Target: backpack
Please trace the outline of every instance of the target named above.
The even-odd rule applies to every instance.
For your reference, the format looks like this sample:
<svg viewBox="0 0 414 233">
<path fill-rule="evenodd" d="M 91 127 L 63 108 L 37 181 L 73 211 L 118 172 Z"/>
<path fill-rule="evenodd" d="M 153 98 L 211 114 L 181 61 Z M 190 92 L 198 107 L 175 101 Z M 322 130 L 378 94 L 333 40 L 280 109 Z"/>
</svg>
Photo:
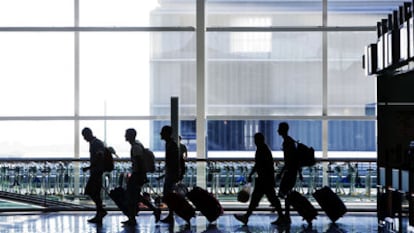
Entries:
<svg viewBox="0 0 414 233">
<path fill-rule="evenodd" d="M 316 164 L 315 156 L 313 147 L 310 147 L 302 143 L 298 142 L 296 142 L 297 146 L 298 163 L 300 167 L 303 167 L 312 166 Z"/>
<path fill-rule="evenodd" d="M 113 155 L 115 152 L 112 147 L 105 147 L 104 154 L 104 171 L 107 172 L 112 172 L 110 171 L 114 170 L 114 162 Z"/>
<path fill-rule="evenodd" d="M 149 172 L 155 172 L 155 156 L 153 152 L 148 148 L 143 147 L 144 153 L 143 162 L 144 160 L 144 169 L 146 173 Z"/>
</svg>

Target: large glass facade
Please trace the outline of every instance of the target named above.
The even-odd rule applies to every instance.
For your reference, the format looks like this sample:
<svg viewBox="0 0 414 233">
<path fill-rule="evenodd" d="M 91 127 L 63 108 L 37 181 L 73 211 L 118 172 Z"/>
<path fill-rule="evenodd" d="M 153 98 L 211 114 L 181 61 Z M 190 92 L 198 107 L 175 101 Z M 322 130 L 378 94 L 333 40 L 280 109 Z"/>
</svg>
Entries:
<svg viewBox="0 0 414 233">
<path fill-rule="evenodd" d="M 82 1 L 68 0 L 56 2 L 48 0 L 28 1 L 10 1 L 0 2 L 0 75 L 2 82 L 0 89 L 0 157 L 38 156 L 55 157 L 83 157 L 88 155 L 87 146 L 79 132 L 85 126 L 91 127 L 97 136 L 116 148 L 122 157 L 128 157 L 128 146 L 124 140 L 124 130 L 132 126 L 138 130 L 138 137 L 161 156 L 164 148 L 159 136 L 159 127 L 170 122 L 170 96 L 178 96 L 180 101 L 181 133 L 190 150 L 189 157 L 196 157 L 196 144 L 197 94 L 196 18 L 196 0 L 142 1 L 138 0 L 118 1 Z M 206 92 L 205 99 L 207 157 L 235 155 L 253 157 L 252 135 L 258 131 L 265 132 L 267 140 L 276 156 L 280 156 L 280 138 L 276 132 L 277 124 L 283 120 L 291 123 L 291 136 L 315 147 L 318 156 L 339 156 L 351 154 L 375 156 L 376 150 L 375 110 L 376 98 L 376 80 L 365 76 L 360 62 L 365 45 L 376 40 L 375 23 L 404 1 L 341 1 L 335 0 L 293 1 L 257 1 L 240 0 L 230 1 L 206 0 Z"/>
</svg>

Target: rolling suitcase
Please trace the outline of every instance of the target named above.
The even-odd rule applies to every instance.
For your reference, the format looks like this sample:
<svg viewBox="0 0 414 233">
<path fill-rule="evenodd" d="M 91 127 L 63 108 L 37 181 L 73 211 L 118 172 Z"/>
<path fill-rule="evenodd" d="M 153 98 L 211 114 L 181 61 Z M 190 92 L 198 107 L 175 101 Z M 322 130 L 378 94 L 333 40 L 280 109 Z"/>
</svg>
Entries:
<svg viewBox="0 0 414 233">
<path fill-rule="evenodd" d="M 200 187 L 195 186 L 191 191 L 186 194 L 188 198 L 196 207 L 207 219 L 210 222 L 214 222 L 219 216 L 223 214 L 223 209 L 221 205 L 217 199 L 210 193 L 204 189 Z"/>
<path fill-rule="evenodd" d="M 164 196 L 164 201 L 167 205 L 169 209 L 173 211 L 180 217 L 189 223 L 191 218 L 195 216 L 195 210 L 193 206 L 186 200 L 186 198 L 179 194 L 174 192 L 170 192 Z"/>
<path fill-rule="evenodd" d="M 127 202 L 126 191 L 121 187 L 117 187 L 107 192 L 108 195 L 114 202 L 122 212 L 124 214 L 128 216 L 128 206 Z"/>
<path fill-rule="evenodd" d="M 326 186 L 322 188 L 317 190 L 312 194 L 322 209 L 327 215 L 331 220 L 334 223 L 347 212 L 347 209 L 343 202 L 338 196 L 337 194 L 332 191 L 329 187 Z"/>
<path fill-rule="evenodd" d="M 318 214 L 316 210 L 313 205 L 309 202 L 309 200 L 298 192 L 297 191 L 293 191 L 288 194 L 287 198 L 288 198 L 290 203 L 300 216 L 309 223 L 311 223 L 313 219 L 315 219 Z"/>
</svg>

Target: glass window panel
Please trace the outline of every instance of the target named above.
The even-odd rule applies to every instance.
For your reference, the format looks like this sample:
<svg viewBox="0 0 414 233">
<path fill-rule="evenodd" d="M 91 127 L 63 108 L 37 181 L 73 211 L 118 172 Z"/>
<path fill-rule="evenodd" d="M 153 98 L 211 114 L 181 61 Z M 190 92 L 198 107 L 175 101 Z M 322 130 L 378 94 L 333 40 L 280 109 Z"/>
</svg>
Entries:
<svg viewBox="0 0 414 233">
<path fill-rule="evenodd" d="M 70 158 L 74 157 L 74 121 L 0 121 L 0 157 L 19 158 L 31 158 L 35 157 L 48 158 L 60 158 L 65 157 Z"/>
<path fill-rule="evenodd" d="M 389 12 L 385 12 L 381 14 L 374 14 L 372 13 L 368 14 L 365 12 L 329 12 L 328 15 L 328 26 L 349 27 L 366 26 L 375 27 L 378 21 L 381 21 L 382 18 L 386 18 L 386 17 Z"/>
<path fill-rule="evenodd" d="M 0 26 L 4 27 L 5 26 L 74 26 L 74 0 L 35 0 L 2 0 L 0 3 Z"/>
<path fill-rule="evenodd" d="M 130 154 L 130 145 L 125 139 L 125 131 L 129 128 L 134 128 L 137 132 L 137 138 L 143 145 L 152 149 L 157 157 L 165 157 L 165 141 L 161 140 L 160 134 L 161 128 L 165 125 L 171 125 L 170 121 L 152 120 L 93 120 L 83 121 L 80 122 L 80 133 L 84 127 L 90 127 L 96 137 L 105 142 L 108 146 L 112 146 L 120 157 L 129 158 Z M 190 141 L 186 141 L 187 140 L 196 140 L 194 135 L 190 138 L 190 134 L 196 130 L 189 128 L 193 123 L 195 127 L 195 121 L 188 123 L 181 121 L 181 134 L 185 140 L 184 144 L 189 145 Z M 85 141 L 81 135 L 79 135 L 80 139 L 80 157 L 89 157 L 89 144 Z M 195 148 L 193 144 L 191 146 L 193 152 Z M 195 141 L 190 142 L 194 143 Z"/>
<path fill-rule="evenodd" d="M 340 120 L 332 120 L 328 122 L 328 145 L 329 155 L 331 156 L 335 153 L 344 157 L 349 157 L 361 155 L 365 156 L 376 155 L 376 121 Z"/>
<path fill-rule="evenodd" d="M 0 105 L 2 109 L 0 116 L 24 116 L 37 115 L 41 116 L 54 115 L 73 115 L 74 107 L 74 63 L 73 59 L 74 53 L 73 33 L 47 32 L 38 33 L 28 32 L 8 32 L 6 33 L 0 33 L 0 63 L 2 67 L 0 70 L 0 77 L 2 77 L 2 83 L 0 87 Z"/>
<path fill-rule="evenodd" d="M 195 0 L 187 1 L 181 1 L 177 0 L 173 1 L 145 0 L 146 1 L 138 0 L 104 0 L 89 0 L 80 2 L 80 22 L 81 26 L 195 26 Z"/>
<path fill-rule="evenodd" d="M 254 134 L 260 132 L 264 134 L 266 142 L 273 152 L 273 157 L 283 157 L 281 149 L 283 140 L 277 132 L 278 126 L 281 121 L 265 120 L 256 120 L 208 120 L 208 157 L 254 157 L 254 152 L 256 148 L 254 141 Z M 315 120 L 289 120 L 285 122 L 289 123 L 289 135 L 294 139 L 313 147 L 316 151 L 320 151 L 322 146 L 322 125 L 321 121 Z"/>
<path fill-rule="evenodd" d="M 377 21 L 379 21 L 383 18 L 386 18 L 388 14 L 395 10 L 406 1 L 397 0 L 393 1 L 366 1 L 354 0 L 348 1 L 328 0 L 328 26 L 375 26 Z"/>
<path fill-rule="evenodd" d="M 207 1 L 207 6 L 206 8 L 208 17 L 207 24 L 211 27 L 235 27 L 258 26 L 264 27 L 273 26 L 320 26 L 322 23 L 322 1 L 302 2 L 299 5 L 297 2 L 281 1 Z"/>
<path fill-rule="evenodd" d="M 170 115 L 170 96 L 177 96 L 184 111 L 180 114 L 195 114 L 195 48 L 193 41 L 194 32 L 164 32 L 142 33 L 132 32 L 100 33 L 87 33 L 81 34 L 81 86 L 80 90 L 81 102 L 80 110 L 82 115 Z"/>
<path fill-rule="evenodd" d="M 196 157 L 196 120 L 180 120 L 180 130 L 179 134 L 182 138 L 182 142 L 187 148 L 189 153 L 188 154 L 189 157 Z M 153 120 L 151 130 L 153 136 L 152 144 L 153 148 L 157 148 L 157 150 L 164 152 L 165 148 L 165 142 L 162 140 L 160 140 L 160 133 L 163 126 L 167 125 L 171 125 L 170 120 Z"/>
<path fill-rule="evenodd" d="M 328 114 L 331 115 L 363 116 L 368 115 L 373 115 L 372 107 L 376 102 L 376 79 L 373 77 L 366 77 L 362 68 L 362 63 L 361 58 L 364 51 L 364 46 L 375 41 L 376 32 L 328 32 Z"/>
<path fill-rule="evenodd" d="M 253 37 L 245 37 L 246 33 L 241 34 L 237 32 L 213 32 L 208 34 L 209 55 L 207 93 L 208 115 L 320 115 L 322 111 L 322 101 L 321 32 L 287 32 L 269 33 L 264 37 L 255 35 L 262 35 L 263 32 L 249 32 Z M 253 45 L 257 43 L 268 43 L 266 51 Z"/>
<path fill-rule="evenodd" d="M 93 121 L 80 121 L 80 134 L 84 127 L 88 127 L 92 130 L 94 135 L 101 140 L 105 142 L 108 146 L 112 146 L 120 157 L 129 158 L 130 154 L 130 147 L 129 143 L 125 139 L 125 130 L 129 128 L 134 128 L 137 132 L 137 139 L 141 142 L 147 147 L 153 148 L 151 144 L 154 138 L 150 130 L 151 126 L 151 122 L 147 120 L 138 120 L 134 121 L 126 120 L 106 120 L 108 121 L 100 120 Z M 82 135 L 79 135 L 81 141 L 80 144 L 80 157 L 89 157 L 89 144 L 83 139 Z M 157 136 L 159 140 L 159 133 Z"/>
</svg>

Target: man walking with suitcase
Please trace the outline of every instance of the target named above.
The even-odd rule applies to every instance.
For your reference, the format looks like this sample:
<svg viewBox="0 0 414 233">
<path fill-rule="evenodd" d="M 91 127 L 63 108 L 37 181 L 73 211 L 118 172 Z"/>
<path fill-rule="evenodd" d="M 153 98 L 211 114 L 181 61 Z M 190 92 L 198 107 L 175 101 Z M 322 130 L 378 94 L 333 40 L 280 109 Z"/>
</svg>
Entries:
<svg viewBox="0 0 414 233">
<path fill-rule="evenodd" d="M 96 214 L 93 218 L 88 220 L 89 223 L 102 224 L 102 219 L 108 212 L 104 210 L 101 195 L 102 181 L 102 177 L 104 170 L 104 166 L 103 162 L 104 160 L 104 156 L 105 146 L 103 142 L 94 136 L 91 129 L 86 126 L 82 131 L 82 135 L 89 144 L 90 160 L 90 166 L 82 168 L 83 172 L 90 171 L 90 175 L 85 188 L 85 192 L 92 200 L 95 204 L 96 208 Z"/>
<path fill-rule="evenodd" d="M 169 192 L 173 192 L 174 185 L 179 181 L 180 177 L 180 173 L 179 148 L 176 142 L 173 137 L 173 131 L 172 126 L 166 125 L 162 127 L 160 134 L 161 139 L 165 141 L 165 176 L 164 180 L 163 193 L 164 201 Z M 174 210 L 169 207 L 169 211 L 168 216 L 161 220 L 161 222 L 170 224 L 174 223 Z"/>
<path fill-rule="evenodd" d="M 252 169 L 250 173 L 248 178 L 248 182 L 251 182 L 252 176 L 256 172 L 258 176 L 255 182 L 255 186 L 252 195 L 250 203 L 246 214 L 241 215 L 239 214 L 235 214 L 234 217 L 245 225 L 247 225 L 249 216 L 252 214 L 253 210 L 257 208 L 262 197 L 265 195 L 271 204 L 276 210 L 278 214 L 278 218 L 277 222 L 284 217 L 283 214 L 280 201 L 276 195 L 275 189 L 274 168 L 274 162 L 271 151 L 265 142 L 265 136 L 261 133 L 256 133 L 254 136 L 255 143 L 257 148 L 255 155 L 255 164 Z"/>
<path fill-rule="evenodd" d="M 281 178 L 278 196 L 285 199 L 285 213 L 284 217 L 272 222 L 272 224 L 281 225 L 288 225 L 291 223 L 290 214 L 290 198 L 286 198 L 292 190 L 296 183 L 297 176 L 299 172 L 300 168 L 298 161 L 296 150 L 295 140 L 288 135 L 289 125 L 285 122 L 281 122 L 278 127 L 277 133 L 283 138 L 283 142 L 282 147 L 284 159 L 284 165 L 281 171 L 276 177 Z"/>
<path fill-rule="evenodd" d="M 134 226 L 137 224 L 135 216 L 137 215 L 138 209 L 138 203 L 143 202 L 146 206 L 152 210 L 155 217 L 155 221 L 158 222 L 160 218 L 160 209 L 153 206 L 151 202 L 141 196 L 141 189 L 143 185 L 147 182 L 147 178 L 145 169 L 144 156 L 144 147 L 136 138 L 137 133 L 135 129 L 130 128 L 126 130 L 125 136 L 125 140 L 130 143 L 131 147 L 130 154 L 132 164 L 132 168 L 131 175 L 128 180 L 127 185 L 126 192 L 126 196 L 128 207 L 128 220 L 122 223 L 126 226 Z"/>
</svg>

